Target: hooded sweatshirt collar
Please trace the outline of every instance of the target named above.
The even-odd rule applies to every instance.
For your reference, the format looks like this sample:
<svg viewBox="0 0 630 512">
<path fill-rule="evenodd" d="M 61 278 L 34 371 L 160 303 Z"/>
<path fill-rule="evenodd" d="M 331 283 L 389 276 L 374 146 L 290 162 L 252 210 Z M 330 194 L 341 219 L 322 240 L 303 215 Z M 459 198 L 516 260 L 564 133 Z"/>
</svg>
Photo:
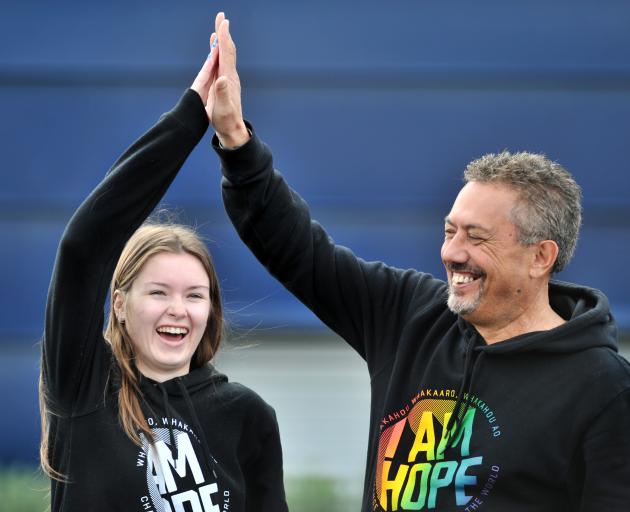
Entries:
<svg viewBox="0 0 630 512">
<path fill-rule="evenodd" d="M 472 325 L 461 317 L 458 320 L 458 326 L 465 340 L 476 340 L 475 351 L 481 351 L 491 354 L 498 354 L 527 352 L 570 353 L 596 347 L 607 347 L 618 352 L 617 328 L 610 310 L 608 299 L 600 290 L 559 281 L 551 281 L 549 285 L 550 306 L 567 322 L 550 330 L 526 333 L 497 343 L 487 344 Z"/>
<path fill-rule="evenodd" d="M 146 406 L 156 416 L 155 408 L 159 403 L 159 409 L 168 416 L 175 417 L 175 413 L 170 402 L 170 398 L 183 399 L 188 416 L 199 438 L 205 454 L 202 460 L 208 470 L 217 478 L 217 473 L 215 468 L 216 462 L 210 451 L 208 442 L 205 436 L 204 429 L 200 421 L 191 395 L 210 386 L 214 386 L 228 380 L 226 376 L 215 369 L 212 364 L 208 363 L 201 367 L 193 370 L 187 374 L 162 382 L 156 381 L 140 374 L 140 387 L 145 399 Z M 177 457 L 178 448 L 173 426 L 169 423 L 167 427 L 173 456 Z"/>
<path fill-rule="evenodd" d="M 464 341 L 464 368 L 453 413 L 447 425 L 447 430 L 454 426 L 454 433 L 449 440 L 448 447 L 456 439 L 471 398 L 475 380 L 479 373 L 485 355 L 500 355 L 530 352 L 561 353 L 571 353 L 597 347 L 606 347 L 618 352 L 617 328 L 609 308 L 608 300 L 603 293 L 595 289 L 558 281 L 551 281 L 549 287 L 550 305 L 566 322 L 554 329 L 526 333 L 507 340 L 488 345 L 474 326 L 461 317 L 458 318 L 458 326 Z"/>
<path fill-rule="evenodd" d="M 206 363 L 204 366 L 190 371 L 188 374 L 167 380 L 160 383 L 150 378 L 140 374 L 140 388 L 145 393 L 151 393 L 151 389 L 158 386 L 164 388 L 169 395 L 174 396 L 182 396 L 182 388 L 180 382 L 189 394 L 193 394 L 199 390 L 211 385 L 215 385 L 221 382 L 228 382 L 227 375 L 220 373 L 211 363 Z"/>
</svg>

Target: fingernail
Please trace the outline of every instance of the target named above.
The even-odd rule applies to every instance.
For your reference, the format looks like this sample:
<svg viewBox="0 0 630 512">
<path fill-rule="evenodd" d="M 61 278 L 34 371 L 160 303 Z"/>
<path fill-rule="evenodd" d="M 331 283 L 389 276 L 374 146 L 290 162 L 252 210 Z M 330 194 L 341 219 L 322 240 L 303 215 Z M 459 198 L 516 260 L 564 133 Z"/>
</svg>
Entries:
<svg viewBox="0 0 630 512">
<path fill-rule="evenodd" d="M 213 49 L 217 47 L 218 45 L 218 36 L 214 41 L 211 46 L 210 51 L 208 54 L 207 59 L 209 59 L 211 58 Z"/>
</svg>

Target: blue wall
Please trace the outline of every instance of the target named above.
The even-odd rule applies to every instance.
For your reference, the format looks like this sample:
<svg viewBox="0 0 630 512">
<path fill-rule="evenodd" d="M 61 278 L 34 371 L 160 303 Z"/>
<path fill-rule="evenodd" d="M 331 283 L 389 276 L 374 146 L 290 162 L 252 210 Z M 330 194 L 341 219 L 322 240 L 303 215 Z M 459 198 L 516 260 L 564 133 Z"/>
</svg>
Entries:
<svg viewBox="0 0 630 512">
<path fill-rule="evenodd" d="M 421 0 L 299 3 L 286 1 L 178 2 L 136 0 L 101 2 L 23 2 L 3 5 L 0 26 L 0 137 L 2 148 L 2 186 L 0 190 L 0 281 L 3 285 L 0 307 L 0 389 L 16 389 L 16 396 L 1 399 L 0 407 L 23 425 L 13 446 L 0 446 L 0 461 L 33 457 L 37 429 L 34 406 L 36 361 L 23 355 L 41 336 L 46 289 L 59 236 L 71 213 L 124 149 L 170 107 L 192 80 L 207 51 L 207 40 L 216 10 L 226 10 L 238 47 L 245 113 L 274 151 L 276 164 L 309 204 L 334 238 L 367 259 L 382 259 L 396 266 L 412 266 L 442 276 L 439 258 L 443 219 L 461 183 L 459 179 L 466 162 L 483 154 L 505 149 L 543 152 L 572 171 L 584 190 L 584 228 L 575 259 L 560 278 L 599 287 L 607 293 L 623 330 L 630 330 L 630 278 L 624 259 L 630 251 L 630 166 L 626 157 L 630 118 L 630 5 L 627 1 L 533 0 L 528 2 Z M 220 203 L 218 164 L 206 137 L 187 163 L 165 200 L 209 236 L 232 320 L 242 326 L 318 328 L 316 319 L 267 276 L 235 236 Z"/>
</svg>

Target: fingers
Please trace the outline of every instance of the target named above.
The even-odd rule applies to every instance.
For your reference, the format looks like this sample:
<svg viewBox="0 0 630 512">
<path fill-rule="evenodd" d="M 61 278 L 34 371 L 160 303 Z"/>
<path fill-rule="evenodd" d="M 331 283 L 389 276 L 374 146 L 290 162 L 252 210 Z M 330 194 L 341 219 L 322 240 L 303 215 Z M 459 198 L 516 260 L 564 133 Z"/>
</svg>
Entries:
<svg viewBox="0 0 630 512">
<path fill-rule="evenodd" d="M 213 81 L 216 77 L 218 65 L 219 52 L 217 47 L 218 45 L 218 40 L 217 33 L 213 32 L 210 39 L 210 52 L 208 56 L 208 60 L 210 61 L 210 80 Z"/>
<path fill-rule="evenodd" d="M 250 135 L 243 121 L 242 115 L 240 83 L 236 68 L 236 48 L 229 31 L 229 20 L 225 18 L 224 12 L 219 12 L 215 19 L 215 37 L 211 38 L 211 44 L 212 48 L 210 58 L 212 62 L 211 80 L 209 84 L 209 93 L 206 108 L 209 118 L 222 144 L 226 147 L 237 147 L 249 140 Z"/>
<path fill-rule="evenodd" d="M 204 64 L 198 73 L 193 82 L 190 88 L 197 92 L 204 103 L 205 104 L 207 100 L 209 89 L 211 82 L 211 74 L 212 70 L 209 58 Z"/>
<path fill-rule="evenodd" d="M 215 32 L 213 33 L 210 39 L 210 52 L 207 59 L 202 66 L 191 86 L 191 89 L 195 90 L 200 96 L 205 105 L 206 103 L 210 87 L 216 76 L 218 63 L 218 51 L 214 50 L 213 45 L 216 46 L 217 37 Z"/>
<path fill-rule="evenodd" d="M 225 18 L 225 16 L 224 12 L 218 12 L 215 18 L 215 32 L 217 33 L 219 32 L 219 28 L 221 24 Z"/>
<path fill-rule="evenodd" d="M 219 54 L 219 73 L 222 75 L 236 75 L 236 48 L 229 31 L 229 20 L 223 19 L 217 31 L 220 49 Z"/>
</svg>

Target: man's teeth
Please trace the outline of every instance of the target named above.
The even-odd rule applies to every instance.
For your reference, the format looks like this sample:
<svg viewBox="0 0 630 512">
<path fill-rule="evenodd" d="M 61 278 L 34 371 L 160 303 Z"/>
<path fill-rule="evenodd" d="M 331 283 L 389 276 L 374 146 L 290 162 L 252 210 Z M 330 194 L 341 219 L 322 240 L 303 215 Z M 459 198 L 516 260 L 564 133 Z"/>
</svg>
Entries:
<svg viewBox="0 0 630 512">
<path fill-rule="evenodd" d="M 452 282 L 456 284 L 464 284 L 472 282 L 475 279 L 471 276 L 457 273 L 453 273 Z"/>
<path fill-rule="evenodd" d="M 185 328 L 177 327 L 173 327 L 167 326 L 169 327 L 160 327 L 156 330 L 159 332 L 171 334 L 187 334 L 188 330 Z"/>
</svg>

